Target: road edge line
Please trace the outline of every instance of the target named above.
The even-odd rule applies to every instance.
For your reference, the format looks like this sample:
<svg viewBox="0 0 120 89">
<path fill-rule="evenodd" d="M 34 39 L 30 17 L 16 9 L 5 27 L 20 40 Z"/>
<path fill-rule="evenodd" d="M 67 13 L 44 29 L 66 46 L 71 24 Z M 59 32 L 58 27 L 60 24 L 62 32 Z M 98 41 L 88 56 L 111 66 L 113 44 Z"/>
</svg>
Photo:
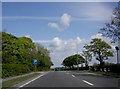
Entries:
<svg viewBox="0 0 120 89">
<path fill-rule="evenodd" d="M 45 73 L 33 79 L 22 85 L 17 88 L 18 89 L 19 89 L 30 83 L 43 76 L 49 72 Z"/>
</svg>

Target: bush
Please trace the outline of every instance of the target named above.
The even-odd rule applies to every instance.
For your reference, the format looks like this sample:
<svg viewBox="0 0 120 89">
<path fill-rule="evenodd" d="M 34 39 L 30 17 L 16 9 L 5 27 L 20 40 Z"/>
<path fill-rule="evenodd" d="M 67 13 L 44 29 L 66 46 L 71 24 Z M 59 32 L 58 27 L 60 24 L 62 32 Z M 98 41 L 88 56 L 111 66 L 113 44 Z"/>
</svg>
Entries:
<svg viewBox="0 0 120 89">
<path fill-rule="evenodd" d="M 30 72 L 32 70 L 30 70 L 28 65 L 22 64 L 3 64 L 2 67 L 2 78 L 13 76 L 20 75 L 21 74 Z"/>
<path fill-rule="evenodd" d="M 112 64 L 110 65 L 106 65 L 103 67 L 108 68 L 110 69 L 110 72 L 120 73 L 120 64 Z"/>
<path fill-rule="evenodd" d="M 99 63 L 98 65 L 90 66 L 90 70 L 93 71 L 100 71 L 107 72 L 120 73 L 120 64 L 106 64 L 102 67 L 99 66 Z"/>
</svg>

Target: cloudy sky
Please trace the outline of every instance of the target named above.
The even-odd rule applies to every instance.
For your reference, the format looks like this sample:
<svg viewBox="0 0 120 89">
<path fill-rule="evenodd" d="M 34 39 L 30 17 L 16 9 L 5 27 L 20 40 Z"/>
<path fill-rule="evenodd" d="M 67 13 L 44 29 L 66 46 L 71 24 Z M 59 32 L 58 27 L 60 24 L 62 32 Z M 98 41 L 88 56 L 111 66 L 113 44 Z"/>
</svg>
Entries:
<svg viewBox="0 0 120 89">
<path fill-rule="evenodd" d="M 106 22 L 109 22 L 111 18 L 113 9 L 117 6 L 117 2 L 40 2 L 34 3 L 26 2 L 12 3 L 5 2 L 3 3 L 2 4 L 2 17 L 3 19 L 2 23 L 3 29 L 7 29 L 5 31 L 14 35 L 20 37 L 24 36 L 29 37 L 35 42 L 43 45 L 48 48 L 51 52 L 50 55 L 52 60 L 54 64 L 54 66 L 61 66 L 61 64 L 64 58 L 71 55 L 76 54 L 78 49 L 78 53 L 81 53 L 82 50 L 84 45 L 89 43 L 90 42 L 92 38 L 96 38 L 96 37 L 104 39 L 106 42 L 110 43 L 108 38 L 105 38 L 100 35 L 102 34 L 98 34 L 100 28 L 102 28 Z M 115 62 L 117 61 L 115 60 L 109 60 Z M 113 44 L 111 44 L 113 48 L 114 48 Z M 98 61 L 92 61 L 93 62 L 91 63 L 96 62 Z"/>
</svg>

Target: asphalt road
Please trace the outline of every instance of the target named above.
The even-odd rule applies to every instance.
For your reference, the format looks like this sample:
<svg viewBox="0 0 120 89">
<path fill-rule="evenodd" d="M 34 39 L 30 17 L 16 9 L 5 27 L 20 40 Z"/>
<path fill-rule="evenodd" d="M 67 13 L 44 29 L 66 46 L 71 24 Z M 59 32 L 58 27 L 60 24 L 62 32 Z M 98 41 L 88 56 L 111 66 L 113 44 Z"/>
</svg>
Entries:
<svg viewBox="0 0 120 89">
<path fill-rule="evenodd" d="M 88 73 L 72 72 L 68 71 L 70 72 L 66 71 L 50 71 L 52 72 L 44 73 L 46 74 L 40 76 L 36 79 L 33 81 L 28 82 L 30 83 L 25 83 L 25 84 L 19 87 L 19 89 L 21 89 L 27 87 L 118 87 L 118 80 L 119 80 L 118 78 L 108 77 L 100 75 L 99 75 Z"/>
</svg>

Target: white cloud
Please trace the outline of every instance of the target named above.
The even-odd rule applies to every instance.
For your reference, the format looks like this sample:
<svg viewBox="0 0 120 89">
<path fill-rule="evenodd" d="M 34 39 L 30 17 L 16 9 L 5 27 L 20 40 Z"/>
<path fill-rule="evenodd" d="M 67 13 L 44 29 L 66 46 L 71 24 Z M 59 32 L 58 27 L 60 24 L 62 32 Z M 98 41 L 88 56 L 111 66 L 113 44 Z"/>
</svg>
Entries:
<svg viewBox="0 0 120 89">
<path fill-rule="evenodd" d="M 65 27 L 69 27 L 71 18 L 71 16 L 66 13 L 64 13 L 61 17 L 61 24 L 65 26 Z"/>
<path fill-rule="evenodd" d="M 51 28 L 55 29 L 59 29 L 59 27 L 57 23 L 50 23 L 52 22 L 48 23 L 48 26 Z"/>
<path fill-rule="evenodd" d="M 102 36 L 102 34 L 98 33 L 95 35 L 91 36 L 91 39 L 98 38 L 102 39 L 103 40 L 109 44 L 111 44 L 111 39 L 107 37 Z"/>
<path fill-rule="evenodd" d="M 33 42 L 38 43 L 50 43 L 52 41 L 48 40 L 33 40 Z"/>
<path fill-rule="evenodd" d="M 74 39 L 70 39 L 65 41 L 60 39 L 61 38 L 55 37 L 51 42 L 50 47 L 52 50 L 62 52 L 63 51 L 67 51 L 71 50 L 76 49 L 77 45 L 80 45 L 82 43 L 82 39 L 79 38 L 81 37 L 78 37 Z"/>
<path fill-rule="evenodd" d="M 92 38 L 90 39 L 99 38 L 101 38 L 99 39 L 103 38 L 102 34 L 99 34 L 99 33 L 90 37 Z"/>
<path fill-rule="evenodd" d="M 62 31 L 69 27 L 70 25 L 71 17 L 72 16 L 66 13 L 65 13 L 61 16 L 60 21 L 56 22 L 57 23 L 53 22 L 49 22 L 48 24 L 48 28 L 49 27 L 53 29 L 57 29 L 56 30 Z"/>
<path fill-rule="evenodd" d="M 25 37 L 30 38 L 31 38 L 30 35 L 25 35 Z"/>
<path fill-rule="evenodd" d="M 63 42 L 60 38 L 56 37 L 52 40 L 51 44 L 52 46 L 56 46 L 57 47 L 61 46 Z"/>
</svg>

